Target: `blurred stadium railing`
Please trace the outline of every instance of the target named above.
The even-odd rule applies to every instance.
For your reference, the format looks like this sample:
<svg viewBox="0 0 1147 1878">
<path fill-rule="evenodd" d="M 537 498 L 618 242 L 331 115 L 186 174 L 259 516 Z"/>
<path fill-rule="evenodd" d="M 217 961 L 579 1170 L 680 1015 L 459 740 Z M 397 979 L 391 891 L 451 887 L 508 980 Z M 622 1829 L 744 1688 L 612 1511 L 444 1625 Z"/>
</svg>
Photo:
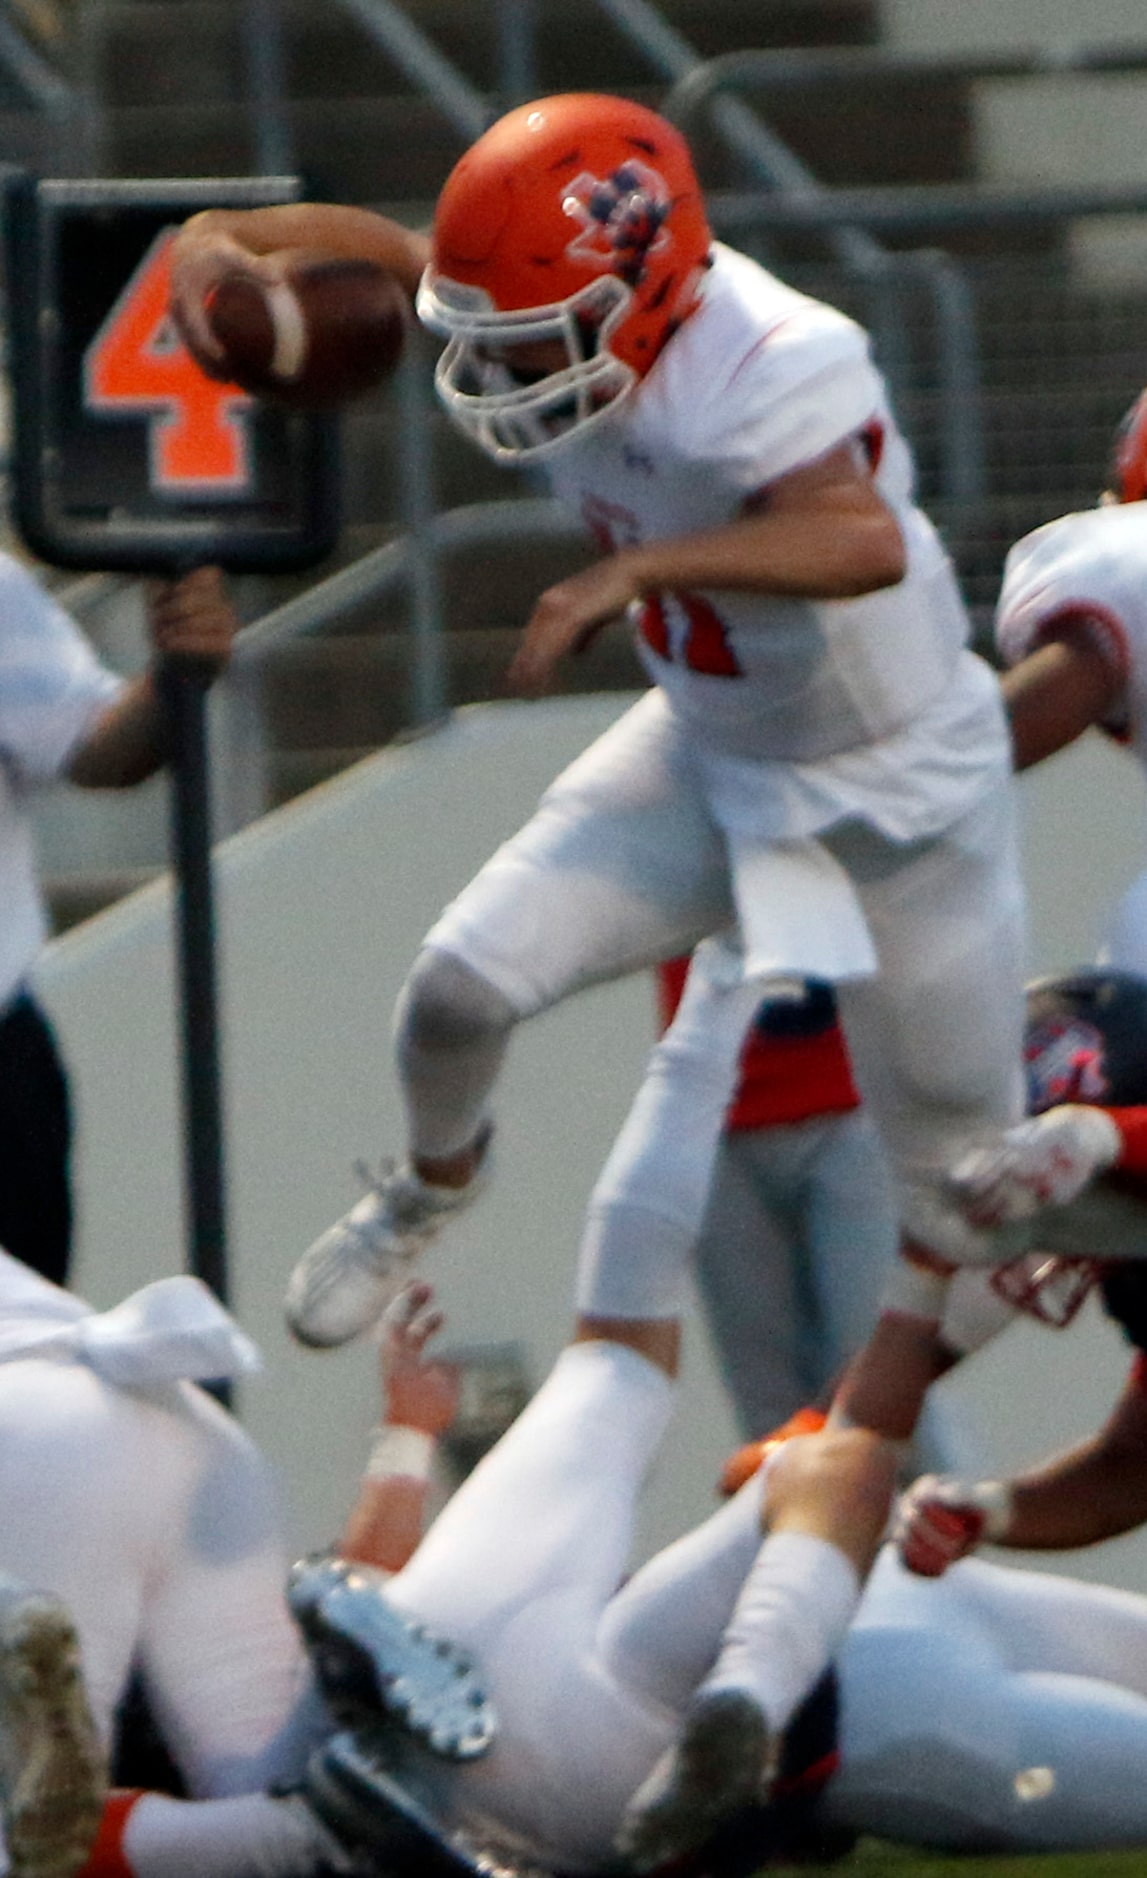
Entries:
<svg viewBox="0 0 1147 1878">
<path fill-rule="evenodd" d="M 172 0 L 52 0 L 59 34 L 33 32 L 34 0 L 0 8 L 0 67 L 6 72 L 5 33 L 21 38 L 41 78 L 23 87 L 24 109 L 55 114 L 86 127 L 78 146 L 56 143 L 44 166 L 75 167 L 77 147 L 116 174 L 231 173 L 296 166 L 313 192 L 374 203 L 414 223 L 427 213 L 437 184 L 474 132 L 515 98 L 549 89 L 596 85 L 641 96 L 679 119 L 695 143 L 717 230 L 808 290 L 846 308 L 868 326 L 919 460 L 922 497 L 951 547 L 983 643 L 1007 546 L 1034 525 L 1098 497 L 1115 423 L 1147 373 L 1147 187 L 990 188 L 977 181 L 968 97 L 978 81 L 1147 74 L 1147 46 L 926 58 L 875 45 L 879 11 L 865 0 L 787 0 L 753 25 L 771 43 L 742 51 L 743 11 L 715 0 L 502 0 L 463 22 L 446 0 L 328 0 L 323 6 L 250 0 L 228 7 L 180 0 L 183 62 L 171 70 Z M 515 632 L 538 588 L 584 561 L 587 550 L 526 477 L 498 473 L 454 437 L 414 364 L 345 418 L 345 538 L 319 581 L 243 583 L 240 599 L 252 627 L 216 708 L 220 828 L 231 829 L 457 705 L 498 697 Z M 614 630 L 572 672 L 571 690 L 628 689 L 642 682 L 623 630 Z M 64 923 L 116 885 L 114 858 L 106 853 L 85 881 L 54 865 L 47 857 Z M 94 631 L 114 612 L 101 595 Z M 120 884 L 136 882 L 135 848 Z"/>
</svg>

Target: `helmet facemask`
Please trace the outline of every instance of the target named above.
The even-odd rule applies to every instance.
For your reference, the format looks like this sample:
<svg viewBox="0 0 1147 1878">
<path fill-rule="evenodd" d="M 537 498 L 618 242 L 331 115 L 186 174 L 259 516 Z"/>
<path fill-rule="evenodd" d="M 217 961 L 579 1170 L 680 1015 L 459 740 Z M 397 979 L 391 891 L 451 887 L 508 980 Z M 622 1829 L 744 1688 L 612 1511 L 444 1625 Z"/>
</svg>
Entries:
<svg viewBox="0 0 1147 1878">
<path fill-rule="evenodd" d="M 567 299 L 542 306 L 501 312 L 484 291 L 440 277 L 432 279 L 428 270 L 418 293 L 418 315 L 425 325 L 448 339 L 435 373 L 436 389 L 454 423 L 498 463 L 520 464 L 545 456 L 605 417 L 636 381 L 637 373 L 609 350 L 609 335 L 626 313 L 632 290 L 614 275 L 600 276 Z M 513 363 L 516 349 L 557 342 L 566 363 L 540 375 Z"/>
</svg>

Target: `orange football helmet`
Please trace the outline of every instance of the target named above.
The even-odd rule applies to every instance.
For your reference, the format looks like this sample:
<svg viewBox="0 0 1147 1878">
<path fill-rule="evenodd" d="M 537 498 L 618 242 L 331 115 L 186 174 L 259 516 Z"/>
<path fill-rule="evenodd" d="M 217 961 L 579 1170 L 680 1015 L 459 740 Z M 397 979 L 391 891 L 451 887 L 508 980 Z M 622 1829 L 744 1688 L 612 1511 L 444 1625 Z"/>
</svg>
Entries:
<svg viewBox="0 0 1147 1878">
<path fill-rule="evenodd" d="M 519 462 L 544 455 L 607 413 L 652 366 L 669 337 L 695 306 L 712 239 L 687 144 L 675 128 L 651 110 L 621 98 L 594 94 L 562 94 L 520 107 L 496 122 L 456 165 L 441 191 L 432 232 L 432 254 L 418 293 L 418 313 L 424 324 L 448 340 L 435 374 L 438 392 L 454 421 L 496 460 Z"/>
<path fill-rule="evenodd" d="M 1121 504 L 1147 499 L 1147 389 L 1136 398 L 1125 414 L 1116 432 L 1109 476 L 1109 488 Z"/>
</svg>

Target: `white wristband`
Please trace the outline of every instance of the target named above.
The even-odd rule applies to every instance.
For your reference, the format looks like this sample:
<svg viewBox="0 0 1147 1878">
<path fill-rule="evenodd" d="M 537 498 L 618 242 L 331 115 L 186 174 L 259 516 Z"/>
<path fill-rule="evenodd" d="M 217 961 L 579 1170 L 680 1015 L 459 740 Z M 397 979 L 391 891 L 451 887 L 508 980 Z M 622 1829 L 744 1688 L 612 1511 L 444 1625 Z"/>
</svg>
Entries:
<svg viewBox="0 0 1147 1878">
<path fill-rule="evenodd" d="M 1013 1507 L 1012 1493 L 1007 1481 L 985 1480 L 975 1484 L 968 1496 L 969 1500 L 985 1517 L 984 1538 L 990 1542 L 998 1541 L 1006 1535 L 1011 1522 Z"/>
<path fill-rule="evenodd" d="M 364 1478 L 378 1482 L 397 1476 L 425 1482 L 430 1476 L 436 1445 L 434 1437 L 420 1430 L 404 1425 L 384 1424 L 376 1430 L 372 1446 L 364 1472 Z"/>
</svg>

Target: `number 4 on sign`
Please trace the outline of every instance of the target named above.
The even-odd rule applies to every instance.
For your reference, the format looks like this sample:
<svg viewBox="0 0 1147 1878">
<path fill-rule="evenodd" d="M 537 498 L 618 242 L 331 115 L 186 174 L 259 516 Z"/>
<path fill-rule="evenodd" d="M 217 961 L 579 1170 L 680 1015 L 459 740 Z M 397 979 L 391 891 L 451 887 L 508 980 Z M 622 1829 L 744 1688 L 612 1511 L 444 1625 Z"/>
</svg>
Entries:
<svg viewBox="0 0 1147 1878">
<path fill-rule="evenodd" d="M 245 416 L 252 399 L 238 388 L 212 379 L 201 370 L 181 340 L 169 314 L 170 254 L 175 228 L 160 231 L 96 333 L 84 355 L 84 400 L 89 411 L 106 415 L 147 414 L 149 438 L 149 481 L 154 494 L 175 496 L 223 497 L 241 494 L 250 487 L 249 440 Z"/>
</svg>

